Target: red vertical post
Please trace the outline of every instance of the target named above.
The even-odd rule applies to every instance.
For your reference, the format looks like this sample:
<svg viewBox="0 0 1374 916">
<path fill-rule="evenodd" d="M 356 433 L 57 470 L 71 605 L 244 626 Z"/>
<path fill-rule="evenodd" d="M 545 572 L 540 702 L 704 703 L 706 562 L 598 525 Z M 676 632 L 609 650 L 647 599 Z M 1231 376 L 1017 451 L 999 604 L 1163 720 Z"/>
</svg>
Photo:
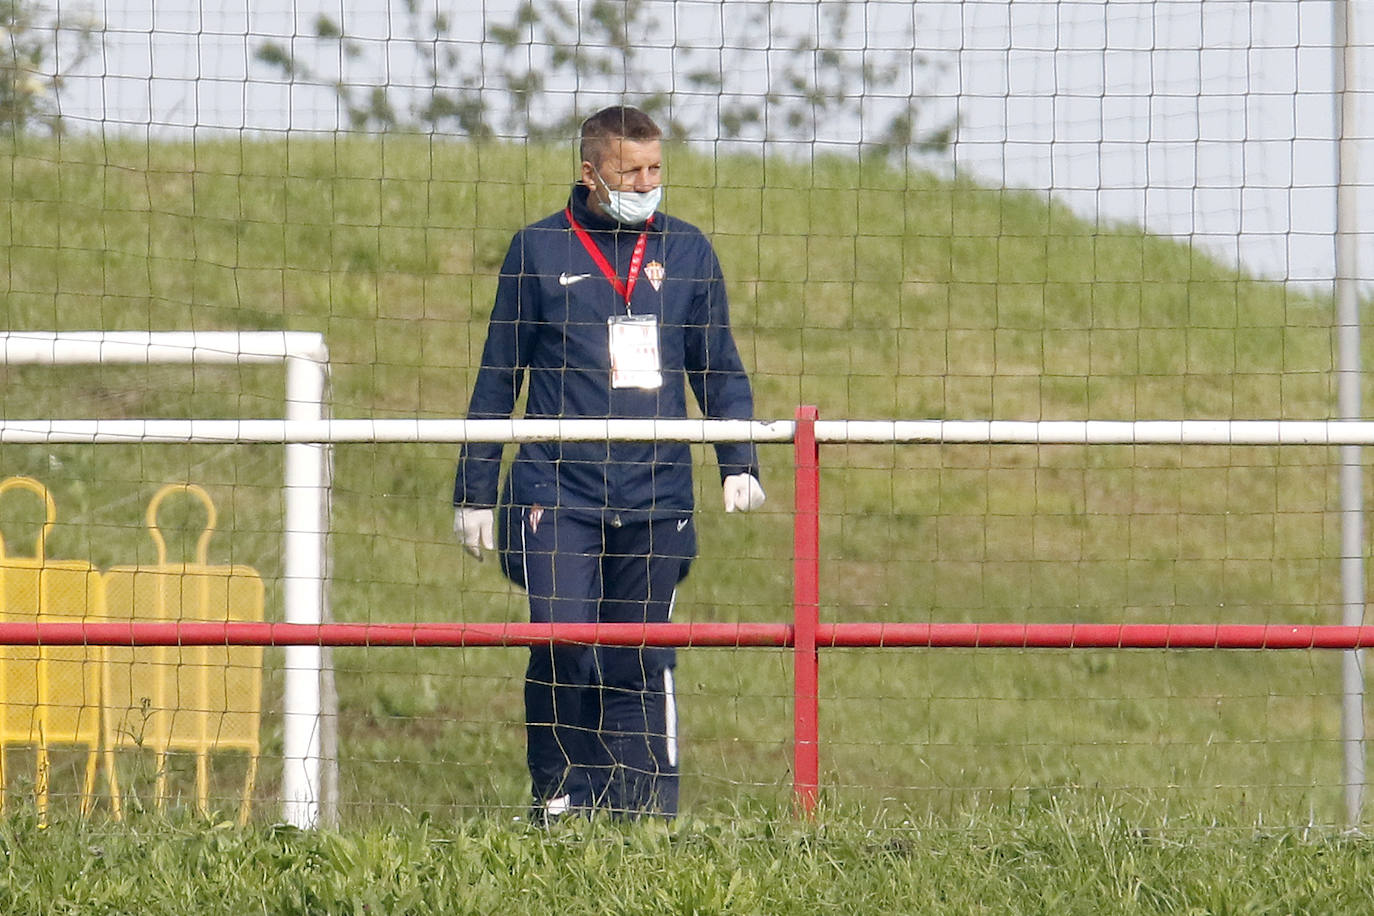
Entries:
<svg viewBox="0 0 1374 916">
<path fill-rule="evenodd" d="M 814 431 L 819 410 L 812 405 L 797 408 L 794 441 L 795 504 L 794 521 L 794 795 L 799 811 L 809 816 L 817 805 L 819 784 L 819 669 L 816 639 L 819 617 L 819 494 L 819 450 Z"/>
</svg>

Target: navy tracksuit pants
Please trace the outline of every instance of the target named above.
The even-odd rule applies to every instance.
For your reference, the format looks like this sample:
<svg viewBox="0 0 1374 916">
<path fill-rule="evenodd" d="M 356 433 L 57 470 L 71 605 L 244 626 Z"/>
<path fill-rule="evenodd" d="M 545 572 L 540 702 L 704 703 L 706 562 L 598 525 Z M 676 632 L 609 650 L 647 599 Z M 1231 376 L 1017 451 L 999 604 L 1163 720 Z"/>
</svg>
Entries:
<svg viewBox="0 0 1374 916">
<path fill-rule="evenodd" d="M 559 645 L 531 647 L 525 683 L 527 758 L 536 805 L 560 798 L 573 808 L 602 808 L 630 815 L 649 812 L 675 815 L 678 804 L 678 766 L 673 671 L 677 654 L 672 648 Z M 686 574 L 695 553 L 695 530 L 689 514 L 626 521 L 612 512 L 594 513 L 512 506 L 502 511 L 501 554 L 503 571 L 527 591 L 532 622 L 586 623 L 605 622 L 651 623 L 669 621 L 677 584 Z"/>
</svg>

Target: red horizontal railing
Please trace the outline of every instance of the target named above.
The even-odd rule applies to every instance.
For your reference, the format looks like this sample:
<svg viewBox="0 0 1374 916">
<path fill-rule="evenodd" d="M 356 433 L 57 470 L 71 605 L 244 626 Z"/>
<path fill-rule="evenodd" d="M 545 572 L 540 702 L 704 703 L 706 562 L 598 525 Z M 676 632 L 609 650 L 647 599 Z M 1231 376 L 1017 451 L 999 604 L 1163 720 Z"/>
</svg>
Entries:
<svg viewBox="0 0 1374 916">
<path fill-rule="evenodd" d="M 317 625 L 245 622 L 219 623 L 179 622 L 98 623 L 90 622 L 0 622 L 0 646 L 67 646 L 164 647 L 173 646 L 488 647 L 518 647 L 553 643 L 664 647 L 763 647 L 794 648 L 804 644 L 795 625 L 779 623 L 560 624 L 506 623 L 360 624 L 344 623 Z M 815 648 L 1204 649 L 1253 650 L 1349 650 L 1374 648 L 1374 626 L 1290 625 L 907 623 L 819 623 L 813 628 Z"/>
</svg>

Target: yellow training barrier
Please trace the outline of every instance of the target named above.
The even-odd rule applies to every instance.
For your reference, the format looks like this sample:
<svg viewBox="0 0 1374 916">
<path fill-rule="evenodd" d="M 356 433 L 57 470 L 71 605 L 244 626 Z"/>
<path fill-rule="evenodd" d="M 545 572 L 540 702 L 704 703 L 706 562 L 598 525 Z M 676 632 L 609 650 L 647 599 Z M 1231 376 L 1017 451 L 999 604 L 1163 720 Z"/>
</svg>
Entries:
<svg viewBox="0 0 1374 916">
<path fill-rule="evenodd" d="M 74 745 L 88 750 L 81 806 L 82 815 L 88 813 L 92 802 L 100 733 L 100 652 L 97 648 L 0 647 L 0 805 L 4 800 L 6 750 L 12 746 L 31 746 L 36 750 L 35 800 L 40 821 L 46 820 L 50 773 L 49 748 L 56 745 Z M 0 618 L 8 621 L 75 622 L 103 616 L 103 592 L 99 573 L 88 562 L 47 560 L 45 543 L 56 521 L 56 505 L 45 486 L 28 477 L 12 477 L 0 482 L 0 497 L 12 490 L 26 490 L 41 497 L 46 516 L 31 558 L 8 556 L 0 535 Z"/>
<path fill-rule="evenodd" d="M 262 648 L 249 646 L 110 648 L 104 669 L 104 742 L 111 798 L 116 817 L 122 816 L 115 755 L 117 749 L 135 747 L 155 751 L 157 762 L 156 796 L 160 807 L 164 804 L 167 785 L 167 756 L 170 751 L 193 752 L 196 756 L 197 807 L 208 814 L 210 753 L 236 749 L 249 755 L 239 815 L 240 823 L 247 820 L 258 759 L 262 685 Z M 248 566 L 209 566 L 208 545 L 218 517 L 206 491 L 194 484 L 173 484 L 160 489 L 149 504 L 145 521 L 157 550 L 157 566 L 114 567 L 103 574 L 106 610 L 111 619 L 201 622 L 262 621 L 265 589 L 258 573 Z M 207 525 L 197 541 L 195 563 L 168 563 L 165 541 L 157 524 L 157 512 L 165 496 L 180 491 L 199 498 L 207 512 Z"/>
</svg>

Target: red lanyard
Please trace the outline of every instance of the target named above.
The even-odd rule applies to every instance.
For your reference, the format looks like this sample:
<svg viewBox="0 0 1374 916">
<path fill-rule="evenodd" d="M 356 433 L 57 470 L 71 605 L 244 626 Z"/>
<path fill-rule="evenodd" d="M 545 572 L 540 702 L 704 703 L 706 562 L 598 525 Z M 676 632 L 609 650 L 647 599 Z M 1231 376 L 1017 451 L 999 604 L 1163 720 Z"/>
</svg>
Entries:
<svg viewBox="0 0 1374 916">
<path fill-rule="evenodd" d="M 565 211 L 566 217 L 577 236 L 597 266 L 612 285 L 613 289 L 624 298 L 628 311 L 632 294 L 641 270 L 647 239 L 647 232 L 641 232 L 634 248 L 626 280 L 622 282 L 605 256 L 587 232 L 576 221 L 569 206 Z"/>
</svg>

